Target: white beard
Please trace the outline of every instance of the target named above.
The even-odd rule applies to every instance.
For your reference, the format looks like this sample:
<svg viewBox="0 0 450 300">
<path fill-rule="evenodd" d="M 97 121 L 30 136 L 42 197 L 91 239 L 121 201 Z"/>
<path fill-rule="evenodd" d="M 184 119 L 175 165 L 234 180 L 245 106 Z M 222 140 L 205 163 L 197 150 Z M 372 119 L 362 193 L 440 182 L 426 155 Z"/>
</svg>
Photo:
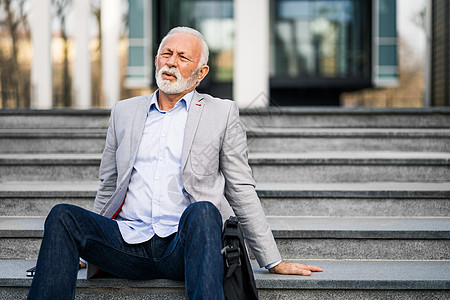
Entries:
<svg viewBox="0 0 450 300">
<path fill-rule="evenodd" d="M 198 70 L 194 71 L 192 75 L 188 79 L 184 79 L 177 68 L 170 68 L 166 65 L 159 70 L 155 70 L 155 76 L 157 85 L 160 90 L 167 94 L 178 94 L 183 92 L 193 87 L 197 84 L 197 80 Z M 162 73 L 164 72 L 170 73 L 176 77 L 176 81 L 172 83 L 171 81 L 163 78 Z"/>
</svg>

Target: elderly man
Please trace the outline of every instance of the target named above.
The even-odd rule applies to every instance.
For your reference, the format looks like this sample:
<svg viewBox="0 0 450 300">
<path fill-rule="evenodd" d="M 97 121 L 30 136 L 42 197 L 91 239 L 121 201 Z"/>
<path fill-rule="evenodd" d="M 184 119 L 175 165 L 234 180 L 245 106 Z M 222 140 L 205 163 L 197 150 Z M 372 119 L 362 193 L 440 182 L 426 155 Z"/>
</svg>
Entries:
<svg viewBox="0 0 450 300">
<path fill-rule="evenodd" d="M 197 93 L 195 89 L 208 73 L 208 48 L 201 33 L 190 28 L 180 27 L 171 30 L 161 43 L 155 61 L 158 90 L 152 95 L 138 97 L 118 102 L 112 111 L 100 168 L 100 185 L 92 212 L 70 205 L 56 205 L 46 219 L 45 230 L 34 279 L 30 288 L 29 299 L 74 299 L 79 256 L 89 262 L 88 273 L 92 274 L 99 269 L 123 278 L 136 279 L 166 278 L 176 280 L 185 280 L 187 299 L 224 299 L 223 286 L 224 267 L 221 253 L 221 233 L 224 220 L 234 213 L 239 219 L 249 246 L 261 267 L 266 267 L 273 273 L 310 275 L 312 271 L 322 271 L 317 267 L 282 261 L 256 192 L 247 157 L 246 136 L 239 119 L 237 105 L 233 102 Z"/>
</svg>

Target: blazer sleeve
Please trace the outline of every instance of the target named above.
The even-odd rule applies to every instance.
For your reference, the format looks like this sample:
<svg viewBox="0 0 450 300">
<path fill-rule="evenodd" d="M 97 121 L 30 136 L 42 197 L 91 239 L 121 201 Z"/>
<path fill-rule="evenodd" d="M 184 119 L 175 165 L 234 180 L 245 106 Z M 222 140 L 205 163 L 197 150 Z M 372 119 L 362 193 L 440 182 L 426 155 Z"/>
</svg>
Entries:
<svg viewBox="0 0 450 300">
<path fill-rule="evenodd" d="M 239 111 L 235 102 L 231 102 L 226 129 L 220 153 L 220 169 L 224 176 L 225 180 L 225 195 L 242 226 L 243 231 L 248 244 L 259 263 L 260 267 L 264 267 L 270 264 L 281 260 L 281 257 L 261 205 L 255 189 L 255 182 L 252 175 L 252 171 L 248 163 L 248 153 L 246 133 L 242 123 L 239 117 Z"/>
<path fill-rule="evenodd" d="M 116 104 L 111 112 L 104 151 L 102 156 L 101 161 L 99 172 L 100 185 L 98 190 L 96 196 L 93 209 L 94 212 L 99 213 L 103 207 L 110 198 L 114 192 L 116 188 L 117 180 L 116 153 L 117 147 L 117 142 L 115 130 L 115 118 Z"/>
</svg>

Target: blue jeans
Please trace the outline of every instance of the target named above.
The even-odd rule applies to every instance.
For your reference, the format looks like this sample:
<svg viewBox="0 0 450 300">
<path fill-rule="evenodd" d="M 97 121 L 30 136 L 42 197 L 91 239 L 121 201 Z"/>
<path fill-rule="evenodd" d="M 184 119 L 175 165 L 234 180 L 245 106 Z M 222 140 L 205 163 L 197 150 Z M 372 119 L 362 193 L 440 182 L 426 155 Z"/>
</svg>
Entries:
<svg viewBox="0 0 450 300">
<path fill-rule="evenodd" d="M 222 221 L 220 213 L 211 202 L 198 202 L 190 205 L 183 213 L 179 225 L 178 232 L 164 238 L 156 236 L 146 242 L 139 244 L 127 244 L 122 238 L 116 221 L 112 220 L 76 206 L 63 204 L 58 205 L 53 208 L 46 219 L 43 239 L 38 258 L 35 275 L 27 299 L 73 299 L 75 295 L 79 256 L 103 270 L 121 278 L 132 279 L 153 279 L 162 278 L 185 281 L 187 299 L 224 299 L 223 285 L 224 267 L 223 258 L 220 252 L 222 245 L 221 235 L 222 229 Z"/>
</svg>

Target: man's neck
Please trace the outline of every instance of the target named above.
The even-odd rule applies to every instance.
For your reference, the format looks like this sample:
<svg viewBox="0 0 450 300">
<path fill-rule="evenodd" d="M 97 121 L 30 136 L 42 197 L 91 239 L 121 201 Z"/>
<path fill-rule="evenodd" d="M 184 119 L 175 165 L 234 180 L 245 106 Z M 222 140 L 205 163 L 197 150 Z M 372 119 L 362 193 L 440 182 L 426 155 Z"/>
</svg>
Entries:
<svg viewBox="0 0 450 300">
<path fill-rule="evenodd" d="M 195 89 L 195 87 L 191 88 L 178 94 L 167 94 L 163 92 L 160 89 L 158 92 L 158 104 L 160 109 L 164 111 L 168 111 L 172 109 L 178 101 L 184 97 L 187 94 Z"/>
</svg>

